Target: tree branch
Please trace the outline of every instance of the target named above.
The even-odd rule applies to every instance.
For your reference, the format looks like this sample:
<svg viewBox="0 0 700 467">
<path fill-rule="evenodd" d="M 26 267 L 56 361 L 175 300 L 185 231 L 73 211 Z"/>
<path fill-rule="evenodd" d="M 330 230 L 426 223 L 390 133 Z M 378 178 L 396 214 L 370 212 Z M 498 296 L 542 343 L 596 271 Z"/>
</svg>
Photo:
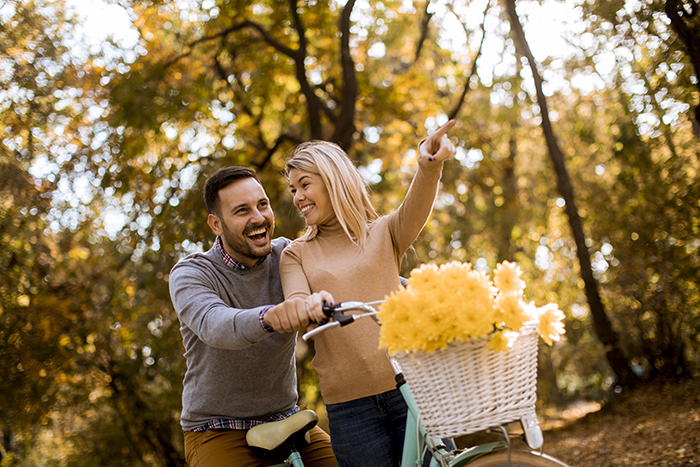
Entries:
<svg viewBox="0 0 700 467">
<path fill-rule="evenodd" d="M 305 29 L 297 12 L 297 0 L 289 0 L 289 4 L 292 14 L 295 26 L 297 30 L 299 43 L 299 47 L 296 52 L 292 57 L 295 63 L 295 75 L 299 83 L 302 94 L 305 96 L 309 115 L 309 124 L 311 131 L 311 138 L 316 139 L 323 139 L 321 120 L 321 111 L 324 107 L 321 101 L 315 93 L 306 76 L 306 67 L 305 63 L 307 43 L 305 35 Z"/>
<path fill-rule="evenodd" d="M 463 104 L 466 96 L 470 88 L 470 84 L 474 76 L 476 76 L 477 66 L 477 61 L 482 52 L 486 34 L 485 24 L 488 11 L 490 7 L 490 1 L 488 1 L 483 14 L 483 20 L 481 26 L 481 34 L 482 32 L 480 43 L 478 48 L 472 59 L 470 74 L 465 81 L 460 98 L 456 103 L 455 106 L 449 114 L 448 119 L 455 119 Z M 464 23 L 460 21 L 468 39 L 469 35 L 469 31 Z M 450 10 L 457 16 L 452 7 L 452 5 L 449 5 Z"/>
<path fill-rule="evenodd" d="M 340 108 L 340 114 L 333 135 L 333 141 L 339 144 L 343 149 L 348 150 L 352 142 L 352 138 L 355 131 L 354 121 L 355 117 L 357 94 L 357 78 L 355 72 L 354 64 L 350 50 L 350 17 L 356 0 L 349 0 L 343 9 L 339 27 L 341 35 L 341 42 L 340 46 L 341 54 L 341 64 L 343 77 L 342 100 Z"/>
<path fill-rule="evenodd" d="M 253 21 L 245 20 L 241 22 L 214 34 L 202 37 L 191 42 L 187 45 L 188 50 L 165 64 L 164 67 L 168 68 L 180 60 L 192 54 L 196 46 L 204 43 L 220 39 L 223 41 L 229 35 L 247 28 L 255 29 L 263 37 L 264 41 L 280 52 L 289 57 L 296 60 L 298 52 L 282 44 L 273 37 L 259 24 Z"/>
<path fill-rule="evenodd" d="M 262 161 L 258 163 L 253 163 L 258 171 L 262 171 L 269 163 L 272 157 L 277 151 L 284 142 L 290 142 L 295 145 L 296 145 L 302 142 L 295 136 L 288 134 L 284 133 L 279 135 L 277 139 L 272 147 L 266 149 L 266 154 Z"/>
<path fill-rule="evenodd" d="M 226 82 L 228 87 L 230 88 L 234 95 L 239 94 L 232 84 L 228 79 L 229 75 L 223 67 L 223 66 L 219 60 L 218 55 L 215 55 L 214 60 L 214 66 L 220 78 Z M 254 117 L 254 114 L 250 108 L 246 103 L 244 103 L 238 106 L 244 113 L 251 117 Z"/>
<path fill-rule="evenodd" d="M 416 46 L 416 50 L 413 63 L 415 63 L 419 60 L 424 44 L 427 39 L 429 31 L 429 24 L 434 14 L 428 11 L 430 6 L 431 1 L 427 0 L 425 7 L 424 14 L 421 25 L 421 34 Z"/>
</svg>

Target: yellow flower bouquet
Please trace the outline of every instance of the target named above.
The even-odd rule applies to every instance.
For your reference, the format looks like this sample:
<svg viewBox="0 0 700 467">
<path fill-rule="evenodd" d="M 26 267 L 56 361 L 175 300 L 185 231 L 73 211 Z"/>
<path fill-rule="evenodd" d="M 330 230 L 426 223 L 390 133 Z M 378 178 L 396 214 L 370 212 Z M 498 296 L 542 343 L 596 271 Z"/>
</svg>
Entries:
<svg viewBox="0 0 700 467">
<path fill-rule="evenodd" d="M 537 308 L 533 302 L 525 303 L 523 296 L 526 283 L 521 279 L 522 271 L 516 263 L 505 261 L 495 267 L 492 281 L 487 273 L 473 269 L 470 264 L 453 261 L 438 267 L 434 265 L 423 265 L 413 270 L 405 289 L 392 293 L 380 309 L 379 316 L 382 323 L 380 334 L 380 347 L 388 349 L 389 353 L 421 351 L 431 353 L 456 341 L 463 341 L 482 336 L 490 336 L 488 347 L 497 351 L 506 351 L 517 337 L 519 331 L 526 322 L 539 320 L 538 333 L 549 346 L 565 332 L 563 322 L 564 314 L 554 302 Z"/>
<path fill-rule="evenodd" d="M 554 302 L 540 308 L 525 302 L 523 295 L 526 284 L 521 278 L 522 273 L 517 263 L 501 262 L 494 271 L 492 281 L 487 273 L 473 269 L 469 263 L 451 262 L 440 266 L 424 265 L 412 271 L 406 288 L 391 294 L 380 308 L 380 348 L 386 348 L 401 369 L 415 402 L 426 433 L 435 438 L 450 438 L 472 433 L 518 420 L 536 420 L 535 407 L 536 399 L 538 334 L 550 345 L 564 333 L 563 313 Z M 529 446 L 534 449 L 542 445 L 535 443 Z"/>
</svg>

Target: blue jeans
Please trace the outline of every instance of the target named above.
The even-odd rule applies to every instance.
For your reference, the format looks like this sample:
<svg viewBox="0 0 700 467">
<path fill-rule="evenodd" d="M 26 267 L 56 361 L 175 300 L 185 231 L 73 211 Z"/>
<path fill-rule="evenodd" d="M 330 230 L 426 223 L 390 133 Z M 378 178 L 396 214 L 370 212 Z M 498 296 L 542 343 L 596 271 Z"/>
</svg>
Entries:
<svg viewBox="0 0 700 467">
<path fill-rule="evenodd" d="M 332 449 L 340 467 L 398 467 L 402 456 L 406 425 L 407 406 L 399 389 L 342 403 L 327 405 Z"/>
</svg>

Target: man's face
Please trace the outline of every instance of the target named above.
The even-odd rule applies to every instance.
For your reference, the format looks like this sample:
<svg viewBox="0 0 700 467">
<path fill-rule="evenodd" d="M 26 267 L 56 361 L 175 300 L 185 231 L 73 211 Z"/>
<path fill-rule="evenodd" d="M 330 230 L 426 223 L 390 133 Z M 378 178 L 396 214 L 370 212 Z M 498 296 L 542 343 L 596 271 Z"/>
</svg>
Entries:
<svg viewBox="0 0 700 467">
<path fill-rule="evenodd" d="M 214 233 L 222 238 L 225 251 L 237 261 L 249 267 L 254 266 L 260 258 L 267 256 L 272 250 L 271 241 L 274 228 L 274 215 L 268 199 L 264 190 L 257 180 L 250 178 L 246 178 L 232 183 L 219 191 L 221 217 L 209 213 L 208 222 Z"/>
</svg>

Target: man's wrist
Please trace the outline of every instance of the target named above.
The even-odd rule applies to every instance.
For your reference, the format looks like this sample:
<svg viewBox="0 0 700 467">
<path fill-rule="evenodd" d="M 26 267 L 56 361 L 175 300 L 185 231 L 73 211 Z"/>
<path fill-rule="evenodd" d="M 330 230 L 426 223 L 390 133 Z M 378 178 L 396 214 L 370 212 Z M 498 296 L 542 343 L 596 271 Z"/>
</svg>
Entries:
<svg viewBox="0 0 700 467">
<path fill-rule="evenodd" d="M 273 333 L 274 329 L 265 321 L 264 317 L 267 312 L 268 311 L 274 307 L 273 305 L 265 307 L 260 313 L 259 316 L 259 321 L 264 331 L 268 333 Z"/>
</svg>

